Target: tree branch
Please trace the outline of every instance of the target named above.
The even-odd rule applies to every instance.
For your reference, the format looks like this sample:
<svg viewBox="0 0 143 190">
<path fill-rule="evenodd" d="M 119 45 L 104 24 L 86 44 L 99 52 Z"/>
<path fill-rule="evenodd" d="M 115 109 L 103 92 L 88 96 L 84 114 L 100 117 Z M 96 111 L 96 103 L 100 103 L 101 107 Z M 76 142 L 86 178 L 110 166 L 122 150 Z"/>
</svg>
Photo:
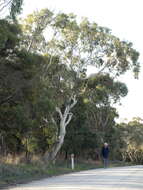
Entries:
<svg viewBox="0 0 143 190">
<path fill-rule="evenodd" d="M 73 115 L 74 114 L 70 113 L 68 114 L 68 118 L 65 124 L 65 126 L 67 126 L 71 120 Z"/>
<path fill-rule="evenodd" d="M 74 101 L 73 102 L 70 106 L 70 110 L 71 109 L 75 106 L 77 102 L 76 95 L 75 95 L 70 99 Z"/>
<path fill-rule="evenodd" d="M 51 119 L 52 121 L 56 126 L 57 124 L 54 118 L 52 116 Z"/>
<path fill-rule="evenodd" d="M 61 120 L 62 118 L 63 120 L 63 115 L 60 108 L 58 107 L 56 107 L 56 112 L 58 112 Z"/>
<path fill-rule="evenodd" d="M 3 9 L 9 6 L 10 3 L 11 5 L 12 1 L 13 0 L 11 0 L 6 3 L 4 3 L 4 2 L 0 4 L 0 12 L 4 10 Z"/>
</svg>

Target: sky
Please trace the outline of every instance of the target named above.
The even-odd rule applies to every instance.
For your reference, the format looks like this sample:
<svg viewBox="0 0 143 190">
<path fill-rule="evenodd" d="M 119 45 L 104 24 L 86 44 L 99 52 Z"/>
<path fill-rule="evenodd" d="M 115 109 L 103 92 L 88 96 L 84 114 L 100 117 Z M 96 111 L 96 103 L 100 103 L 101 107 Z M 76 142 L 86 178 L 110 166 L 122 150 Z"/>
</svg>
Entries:
<svg viewBox="0 0 143 190">
<path fill-rule="evenodd" d="M 73 13 L 80 17 L 88 17 L 90 21 L 95 21 L 99 25 L 107 27 L 111 29 L 113 34 L 117 36 L 122 40 L 130 41 L 135 45 L 133 46 L 138 52 L 139 50 L 140 56 L 139 60 L 142 66 L 143 62 L 143 27 L 142 23 L 143 13 L 143 0 L 30 0 L 24 0 L 23 14 L 24 16 L 31 13 L 35 10 L 39 10 L 43 8 L 48 8 L 57 12 Z M 128 121 L 135 117 L 139 117 L 143 118 L 143 101 L 142 103 L 143 95 L 143 87 L 142 89 L 143 81 L 143 67 L 140 73 L 139 80 L 135 80 L 130 72 L 121 77 L 120 76 L 120 81 L 124 82 L 127 86 L 129 91 L 127 96 L 121 100 L 121 105 L 117 107 L 120 117 L 120 121 L 124 121 L 125 117 Z M 93 67 L 87 72 L 93 72 Z"/>
</svg>

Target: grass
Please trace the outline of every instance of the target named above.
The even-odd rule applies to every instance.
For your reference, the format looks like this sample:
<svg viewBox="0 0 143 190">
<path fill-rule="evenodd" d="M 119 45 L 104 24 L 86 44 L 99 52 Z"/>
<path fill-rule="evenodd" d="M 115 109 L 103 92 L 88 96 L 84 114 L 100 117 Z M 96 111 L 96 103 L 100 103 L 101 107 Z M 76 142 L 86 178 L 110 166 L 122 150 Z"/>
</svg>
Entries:
<svg viewBox="0 0 143 190">
<path fill-rule="evenodd" d="M 30 181 L 43 178 L 48 177 L 74 172 L 78 172 L 79 171 L 93 169 L 102 167 L 102 165 L 100 162 L 96 163 L 82 162 L 84 161 L 80 162 L 76 162 L 74 170 L 72 170 L 69 163 L 63 162 L 58 162 L 54 165 L 49 165 L 39 162 L 41 163 L 27 164 L 7 164 L 1 163 L 0 166 L 0 188 L 3 188 L 12 185 L 29 182 Z M 124 166 L 129 164 L 121 163 L 112 163 L 110 167 L 119 166 Z"/>
</svg>

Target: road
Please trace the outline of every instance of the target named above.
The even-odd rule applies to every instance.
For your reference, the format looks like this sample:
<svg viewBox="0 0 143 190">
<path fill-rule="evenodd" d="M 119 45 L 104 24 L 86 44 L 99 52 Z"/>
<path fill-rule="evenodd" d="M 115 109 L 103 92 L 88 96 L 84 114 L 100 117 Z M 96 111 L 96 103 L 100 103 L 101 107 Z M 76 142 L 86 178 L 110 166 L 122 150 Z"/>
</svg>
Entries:
<svg viewBox="0 0 143 190">
<path fill-rule="evenodd" d="M 139 165 L 140 166 L 121 167 L 102 169 L 96 169 L 80 172 L 65 175 L 54 177 L 49 178 L 37 181 L 34 181 L 30 183 L 18 186 L 13 188 L 9 188 L 9 190 L 143 190 L 143 166 Z"/>
</svg>

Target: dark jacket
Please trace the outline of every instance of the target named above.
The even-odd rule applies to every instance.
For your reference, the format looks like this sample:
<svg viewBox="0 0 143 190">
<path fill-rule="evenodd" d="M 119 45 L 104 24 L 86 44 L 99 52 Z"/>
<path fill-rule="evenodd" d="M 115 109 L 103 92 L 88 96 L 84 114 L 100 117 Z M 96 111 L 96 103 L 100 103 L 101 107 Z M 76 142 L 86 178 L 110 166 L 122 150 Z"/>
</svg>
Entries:
<svg viewBox="0 0 143 190">
<path fill-rule="evenodd" d="M 103 146 L 102 151 L 101 153 L 103 158 L 108 158 L 109 154 L 109 148 L 108 147 L 104 147 Z"/>
</svg>

